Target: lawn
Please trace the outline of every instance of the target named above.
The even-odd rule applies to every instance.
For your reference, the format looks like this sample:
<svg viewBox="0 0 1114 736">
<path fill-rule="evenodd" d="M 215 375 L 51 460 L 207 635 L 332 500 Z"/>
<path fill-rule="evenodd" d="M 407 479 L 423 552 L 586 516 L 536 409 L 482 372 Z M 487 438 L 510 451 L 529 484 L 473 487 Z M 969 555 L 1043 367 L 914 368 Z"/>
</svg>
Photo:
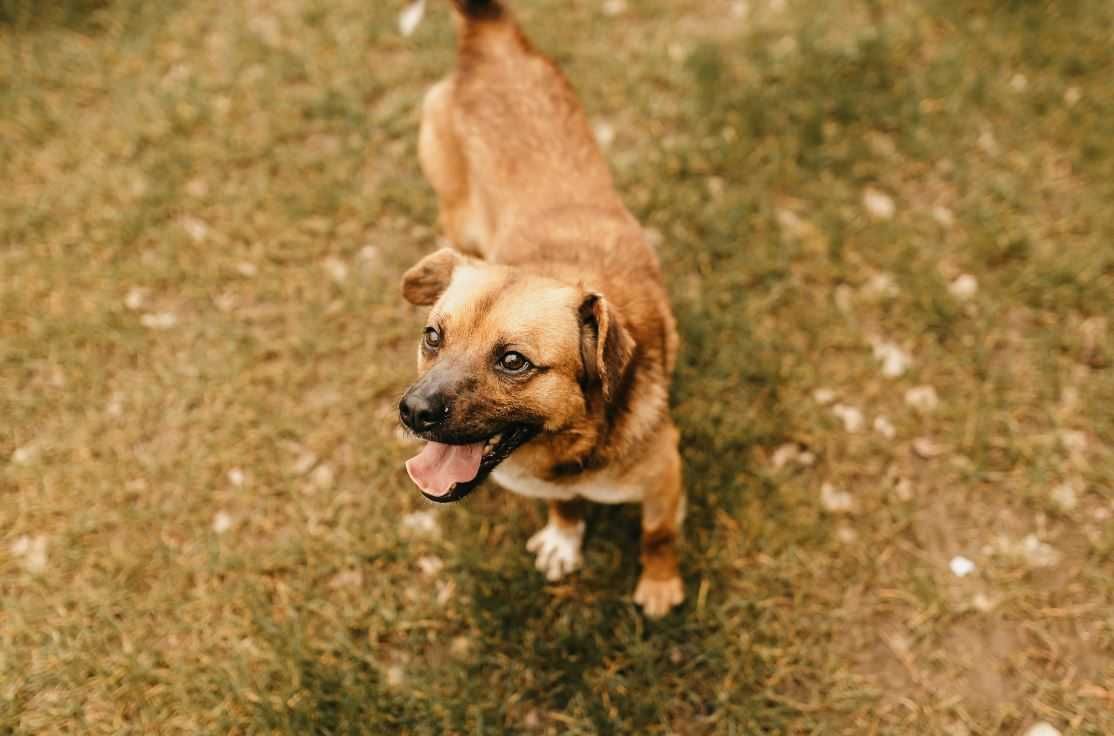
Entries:
<svg viewBox="0 0 1114 736">
<path fill-rule="evenodd" d="M 1042 721 L 1067 734 L 1114 734 L 1114 78 L 1114 5 L 1106 0 L 866 0 L 832 4 L 802 0 L 517 0 L 515 10 L 536 43 L 560 62 L 584 100 L 623 194 L 660 252 L 684 342 L 671 398 L 682 435 L 690 509 L 682 561 L 687 603 L 660 622 L 647 622 L 629 599 L 637 576 L 638 510 L 598 506 L 590 517 L 584 570 L 559 584 L 546 584 L 523 547 L 545 510 L 489 484 L 460 505 L 439 508 L 422 500 L 402 468 L 415 446 L 397 429 L 396 401 L 410 379 L 423 314 L 398 296 L 399 274 L 437 244 L 435 198 L 418 171 L 416 141 L 421 96 L 453 60 L 447 0 L 434 0 L 412 36 L 398 31 L 399 3 L 362 0 L 0 0 L 0 734 L 754 734 L 1020 734 Z"/>
</svg>

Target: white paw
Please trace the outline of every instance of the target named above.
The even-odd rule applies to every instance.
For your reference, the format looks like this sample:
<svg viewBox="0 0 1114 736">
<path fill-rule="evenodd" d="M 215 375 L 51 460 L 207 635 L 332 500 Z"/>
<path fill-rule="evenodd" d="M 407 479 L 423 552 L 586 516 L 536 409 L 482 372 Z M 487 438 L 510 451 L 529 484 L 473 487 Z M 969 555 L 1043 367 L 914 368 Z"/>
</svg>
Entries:
<svg viewBox="0 0 1114 736">
<path fill-rule="evenodd" d="M 550 523 L 533 535 L 527 543 L 527 550 L 537 554 L 535 566 L 540 571 L 544 573 L 547 580 L 556 581 L 578 568 L 582 560 L 580 552 L 585 530 L 585 524 L 582 520 L 575 527 L 567 528 Z"/>
</svg>

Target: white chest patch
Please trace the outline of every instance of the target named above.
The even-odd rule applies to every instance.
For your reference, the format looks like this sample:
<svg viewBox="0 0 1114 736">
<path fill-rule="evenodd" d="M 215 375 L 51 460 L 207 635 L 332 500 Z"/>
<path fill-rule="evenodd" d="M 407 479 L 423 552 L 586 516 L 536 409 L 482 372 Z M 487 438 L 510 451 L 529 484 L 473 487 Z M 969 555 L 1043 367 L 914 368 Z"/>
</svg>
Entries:
<svg viewBox="0 0 1114 736">
<path fill-rule="evenodd" d="M 640 502 L 643 496 L 643 491 L 640 487 L 618 482 L 603 473 L 594 474 L 577 483 L 557 484 L 520 472 L 507 461 L 492 471 L 492 477 L 503 487 L 517 494 L 529 497 L 553 500 L 570 500 L 574 498 L 582 498 L 598 503 L 612 504 Z"/>
</svg>

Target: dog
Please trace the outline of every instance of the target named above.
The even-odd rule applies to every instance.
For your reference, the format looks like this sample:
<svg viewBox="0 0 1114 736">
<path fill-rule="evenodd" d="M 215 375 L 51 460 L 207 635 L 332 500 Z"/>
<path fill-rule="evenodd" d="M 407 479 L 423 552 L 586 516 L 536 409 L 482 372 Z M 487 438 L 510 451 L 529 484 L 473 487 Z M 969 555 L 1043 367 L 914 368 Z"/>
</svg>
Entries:
<svg viewBox="0 0 1114 736">
<path fill-rule="evenodd" d="M 610 172 L 572 88 L 555 64 L 533 48 L 503 2 L 496 0 L 453 0 L 458 49 L 455 71 L 429 89 L 423 103 L 419 142 L 420 166 L 438 197 L 440 226 L 451 245 L 425 257 L 404 274 L 400 290 L 409 303 L 431 307 L 418 347 L 418 380 L 408 388 L 399 405 L 401 423 L 428 444 L 405 467 L 424 496 L 435 502 L 457 502 L 490 476 L 509 492 L 548 500 L 548 522 L 526 545 L 548 580 L 557 580 L 580 566 L 586 503 L 641 503 L 641 574 L 632 598 L 650 618 L 661 617 L 684 599 L 676 548 L 685 510 L 678 432 L 669 412 L 668 389 L 678 350 L 678 338 L 659 263 L 640 226 L 614 189 Z"/>
</svg>

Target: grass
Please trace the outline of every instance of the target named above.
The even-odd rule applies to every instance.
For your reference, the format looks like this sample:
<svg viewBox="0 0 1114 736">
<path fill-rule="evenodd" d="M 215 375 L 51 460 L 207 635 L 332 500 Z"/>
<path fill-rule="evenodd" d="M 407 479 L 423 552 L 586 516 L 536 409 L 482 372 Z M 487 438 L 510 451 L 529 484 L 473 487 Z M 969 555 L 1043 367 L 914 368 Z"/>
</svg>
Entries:
<svg viewBox="0 0 1114 736">
<path fill-rule="evenodd" d="M 543 511 L 492 487 L 458 508 L 430 509 L 412 489 L 401 467 L 412 447 L 395 433 L 394 402 L 408 381 L 420 314 L 396 296 L 399 273 L 435 243 L 435 203 L 416 166 L 415 143 L 420 96 L 452 60 L 448 15 L 436 2 L 414 37 L 397 35 L 394 4 L 358 2 L 6 2 L 0 13 L 0 583 L 0 733 L 1008 733 L 1044 720 L 1073 735 L 1114 732 L 1114 452 L 1114 292 L 1113 7 L 1101 1 L 746 3 L 646 0 L 611 18 L 595 3 L 548 0 L 516 3 L 530 34 L 565 66 L 591 114 L 617 131 L 607 153 L 629 205 L 658 238 L 685 345 L 673 391 L 691 504 L 684 560 L 687 604 L 661 623 L 646 622 L 628 600 L 637 574 L 637 512 L 627 508 L 594 509 L 583 572 L 547 586 L 522 547 Z M 895 342 L 914 358 L 906 374 L 887 379 L 872 356 L 871 338 Z M 864 413 L 865 429 L 850 434 L 816 390 Z M 820 501 L 824 482 L 851 493 L 851 513 L 829 513 Z M 908 388 L 934 386 L 941 406 L 924 414 L 905 403 Z M 867 189 L 894 203 L 888 220 L 863 207 Z M 961 300 L 948 287 L 962 273 L 977 278 L 977 294 Z M 947 567 L 956 554 L 975 561 L 975 573 L 959 579 Z M 892 439 L 870 428 L 880 414 L 895 426 Z M 791 444 L 813 460 L 781 464 Z"/>
</svg>

